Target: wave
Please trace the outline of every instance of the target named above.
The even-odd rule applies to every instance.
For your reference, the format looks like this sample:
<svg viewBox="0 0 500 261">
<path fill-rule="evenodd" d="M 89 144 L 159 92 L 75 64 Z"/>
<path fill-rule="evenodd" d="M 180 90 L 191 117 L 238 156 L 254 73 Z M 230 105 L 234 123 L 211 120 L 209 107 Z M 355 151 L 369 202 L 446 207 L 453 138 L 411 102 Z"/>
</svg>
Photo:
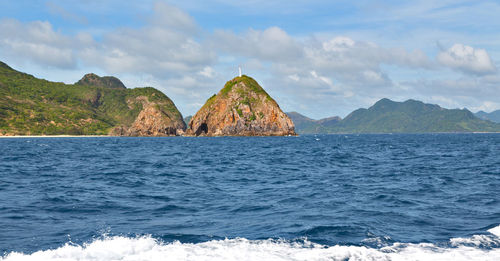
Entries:
<svg viewBox="0 0 500 261">
<path fill-rule="evenodd" d="M 40 251 L 30 254 L 12 252 L 3 257 L 0 257 L 0 261 L 65 260 L 93 261 L 108 260 L 357 260 L 361 261 L 368 260 L 451 260 L 455 261 L 468 260 L 500 260 L 500 226 L 488 230 L 489 235 L 475 235 L 469 238 L 454 238 L 445 246 L 429 243 L 394 243 L 393 245 L 380 248 L 371 248 L 363 246 L 326 246 L 303 240 L 295 242 L 283 240 L 250 240 L 242 238 L 209 241 L 201 243 L 182 243 L 178 242 L 164 243 L 150 236 L 137 237 L 133 238 L 118 236 L 97 239 L 90 243 L 79 245 L 68 243 L 58 249 Z"/>
</svg>

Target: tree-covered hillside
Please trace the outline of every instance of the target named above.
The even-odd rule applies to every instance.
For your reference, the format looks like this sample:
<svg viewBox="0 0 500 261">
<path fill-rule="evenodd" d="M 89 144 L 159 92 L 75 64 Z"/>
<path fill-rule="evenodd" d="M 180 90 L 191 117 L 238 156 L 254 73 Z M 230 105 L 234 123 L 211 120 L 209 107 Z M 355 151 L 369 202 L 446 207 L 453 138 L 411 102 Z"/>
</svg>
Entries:
<svg viewBox="0 0 500 261">
<path fill-rule="evenodd" d="M 101 87 L 84 85 L 74 85 L 48 81 L 36 78 L 31 75 L 14 70 L 4 63 L 0 63 L 0 135 L 106 135 L 116 126 L 130 126 L 143 108 L 144 102 L 155 102 L 159 109 L 170 117 L 183 119 L 173 102 L 165 94 L 151 87 L 130 89 Z"/>
<path fill-rule="evenodd" d="M 369 108 L 356 110 L 343 119 L 333 118 L 334 120 L 326 124 L 321 120 L 313 120 L 296 113 L 289 113 L 296 126 L 297 131 L 302 134 L 323 133 L 418 133 L 441 132 L 500 132 L 500 124 L 478 118 L 472 113 L 465 109 L 445 109 L 437 105 L 429 104 L 414 100 L 408 100 L 404 102 L 395 102 L 388 99 L 382 99 Z"/>
<path fill-rule="evenodd" d="M 465 109 L 444 109 L 437 105 L 429 104 L 414 100 L 408 100 L 404 102 L 395 102 L 388 99 L 382 99 L 367 109 L 359 109 L 351 113 L 334 128 L 334 132 L 371 133 L 413 133 L 436 132 L 491 132 L 500 131 L 500 124 L 496 124 L 491 122 L 482 120 L 474 116 L 474 114 Z"/>
</svg>

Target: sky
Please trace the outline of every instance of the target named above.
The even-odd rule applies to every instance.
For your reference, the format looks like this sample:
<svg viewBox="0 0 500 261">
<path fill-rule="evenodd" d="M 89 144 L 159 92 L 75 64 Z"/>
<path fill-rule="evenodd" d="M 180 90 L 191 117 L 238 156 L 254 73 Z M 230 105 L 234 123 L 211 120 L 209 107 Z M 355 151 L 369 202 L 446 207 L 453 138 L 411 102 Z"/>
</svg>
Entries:
<svg viewBox="0 0 500 261">
<path fill-rule="evenodd" d="M 344 117 L 357 108 L 367 108 L 381 98 L 387 98 L 397 101 L 415 99 L 449 108 L 467 108 L 474 112 L 481 110 L 488 112 L 500 109 L 500 1 L 423 0 L 409 1 L 329 1 L 325 0 L 291 1 L 253 0 L 244 1 L 214 0 L 210 1 L 98 0 L 0 0 L 0 60 L 19 70 L 47 80 L 74 84 L 86 73 L 117 76 L 129 88 L 151 86 L 160 90 L 170 97 L 184 116 L 193 115 L 210 96 L 218 92 L 226 82 L 238 75 L 238 66 L 242 67 L 243 73 L 256 79 L 277 102 L 284 111 L 295 111 L 315 119 L 333 116 Z"/>
</svg>

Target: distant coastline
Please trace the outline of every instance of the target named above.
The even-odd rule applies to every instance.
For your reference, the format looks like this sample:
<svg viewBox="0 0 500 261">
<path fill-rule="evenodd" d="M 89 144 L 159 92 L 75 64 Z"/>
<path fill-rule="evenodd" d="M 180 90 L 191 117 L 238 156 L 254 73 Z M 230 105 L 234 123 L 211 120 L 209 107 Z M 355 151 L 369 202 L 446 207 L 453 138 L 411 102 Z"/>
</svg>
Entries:
<svg viewBox="0 0 500 261">
<path fill-rule="evenodd" d="M 295 125 L 296 131 L 300 134 L 366 133 L 474 133 L 478 132 L 491 133 L 495 133 L 500 132 L 500 123 L 485 119 L 480 118 L 469 110 L 465 109 L 447 109 L 435 104 L 427 104 L 423 102 L 411 99 L 403 102 L 398 102 L 385 98 L 378 101 L 373 105 L 366 109 L 363 108 L 355 110 L 343 119 L 337 116 L 316 120 L 303 115 L 297 112 L 288 112 Z"/>
<path fill-rule="evenodd" d="M 158 138 L 189 137 L 197 137 L 191 135 L 169 136 L 127 136 L 105 135 L 15 135 L 11 136 L 5 135 L 0 137 L 0 139 L 15 138 L 108 138 L 117 138 L 121 137 L 130 138 L 145 138 L 143 137 Z M 459 134 L 457 135 L 466 134 L 500 134 L 500 132 L 424 132 L 422 133 L 319 133 L 313 134 L 315 133 L 300 134 L 296 136 L 300 136 L 327 135 L 411 135 L 434 134 Z M 279 136 L 217 136 L 220 137 L 281 137 Z M 287 135 L 283 137 L 288 137 Z"/>
<path fill-rule="evenodd" d="M 79 137 L 77 138 L 84 137 L 120 137 L 120 136 L 100 135 L 12 135 L 14 136 L 2 135 L 4 136 L 0 136 L 0 140 L 2 138 L 68 138 Z"/>
<path fill-rule="evenodd" d="M 228 81 L 220 91 L 209 98 L 195 115 L 184 118 L 171 99 L 159 90 L 149 87 L 128 89 L 117 77 L 88 74 L 75 84 L 65 84 L 38 79 L 33 76 L 15 70 L 0 61 L 0 136 L 11 137 L 102 137 L 125 136 L 137 137 L 192 136 L 281 136 L 309 134 L 353 134 L 364 133 L 369 134 L 416 133 L 500 133 L 500 122 L 496 122 L 495 114 L 481 113 L 474 114 L 467 109 L 449 109 L 415 100 L 399 102 L 384 98 L 378 101 L 370 107 L 357 109 L 344 118 L 336 116 L 315 120 L 296 112 L 284 113 L 274 99 L 253 78 L 243 75 Z"/>
</svg>

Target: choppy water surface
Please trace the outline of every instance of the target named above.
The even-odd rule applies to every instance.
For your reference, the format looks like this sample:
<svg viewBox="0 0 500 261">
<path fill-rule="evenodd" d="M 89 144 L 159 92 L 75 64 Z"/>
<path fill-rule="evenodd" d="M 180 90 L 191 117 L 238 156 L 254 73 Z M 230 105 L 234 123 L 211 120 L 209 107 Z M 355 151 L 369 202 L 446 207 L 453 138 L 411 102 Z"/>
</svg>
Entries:
<svg viewBox="0 0 500 261">
<path fill-rule="evenodd" d="M 166 258 L 184 260 L 202 259 L 302 260 L 424 260 L 428 259 L 455 260 L 500 260 L 500 134 L 427 134 L 423 135 L 306 135 L 300 137 L 148 138 L 0 138 L 0 260 L 162 260 Z"/>
</svg>

